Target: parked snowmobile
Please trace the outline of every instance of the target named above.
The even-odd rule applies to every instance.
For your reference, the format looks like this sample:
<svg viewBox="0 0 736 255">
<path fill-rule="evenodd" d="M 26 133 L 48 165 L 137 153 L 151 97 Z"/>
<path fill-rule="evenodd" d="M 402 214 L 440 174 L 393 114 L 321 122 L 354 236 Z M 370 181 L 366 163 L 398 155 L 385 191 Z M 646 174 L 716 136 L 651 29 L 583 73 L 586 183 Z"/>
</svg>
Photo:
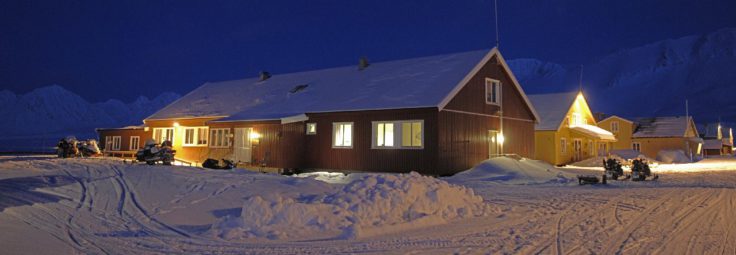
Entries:
<svg viewBox="0 0 736 255">
<path fill-rule="evenodd" d="M 59 143 L 57 145 L 57 156 L 61 158 L 66 158 L 75 157 L 77 156 L 79 152 L 77 146 L 77 139 L 73 136 L 67 136 L 66 138 L 62 139 L 60 139 Z"/>
<path fill-rule="evenodd" d="M 652 176 L 651 170 L 648 164 L 645 159 L 643 159 L 637 158 L 632 161 L 632 165 L 631 169 L 632 173 L 631 178 L 632 181 L 643 181 L 647 179 L 645 178 Z M 652 180 L 656 180 L 658 179 L 658 175 L 654 175 Z"/>
<path fill-rule="evenodd" d="M 150 139 L 146 141 L 145 146 L 137 151 L 136 156 L 136 160 L 143 162 L 145 162 L 150 165 L 154 165 L 158 162 L 162 162 L 163 165 L 171 165 L 174 160 L 174 156 L 176 151 L 172 149 L 172 145 L 170 141 L 165 141 L 160 145 L 155 143 L 154 139 Z"/>
<path fill-rule="evenodd" d="M 605 170 L 605 174 L 607 178 L 607 179 L 616 180 L 624 175 L 622 166 L 620 162 L 614 158 L 608 158 L 603 160 L 603 165 Z"/>
<path fill-rule="evenodd" d="M 86 141 L 82 141 L 77 144 L 77 148 L 79 152 L 79 154 L 83 157 L 88 157 L 101 156 L 101 152 L 95 139 L 90 139 Z"/>
<path fill-rule="evenodd" d="M 221 162 L 215 159 L 209 158 L 204 161 L 202 165 L 205 168 L 214 169 L 218 169 L 227 170 L 232 169 L 236 166 L 235 165 L 232 160 L 222 159 L 223 165 L 219 164 Z"/>
</svg>

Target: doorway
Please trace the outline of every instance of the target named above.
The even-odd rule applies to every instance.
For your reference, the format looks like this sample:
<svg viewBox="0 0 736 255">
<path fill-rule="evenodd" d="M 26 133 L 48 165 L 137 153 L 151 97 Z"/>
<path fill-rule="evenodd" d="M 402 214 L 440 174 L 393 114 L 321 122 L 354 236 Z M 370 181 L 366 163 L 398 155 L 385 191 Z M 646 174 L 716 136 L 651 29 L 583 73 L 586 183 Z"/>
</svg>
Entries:
<svg viewBox="0 0 736 255">
<path fill-rule="evenodd" d="M 252 163 L 252 145 L 250 137 L 253 130 L 253 128 L 235 128 L 234 143 L 233 145 L 234 149 L 234 162 L 241 162 Z"/>
<path fill-rule="evenodd" d="M 495 157 L 500 156 L 500 143 L 498 140 L 498 136 L 499 132 L 495 130 L 489 130 L 488 133 L 488 142 L 489 140 L 488 147 L 488 158 L 492 158 Z"/>
<path fill-rule="evenodd" d="M 574 150 L 573 161 L 576 162 L 582 160 L 582 140 L 580 139 L 574 139 L 573 142 L 573 152 Z"/>
</svg>

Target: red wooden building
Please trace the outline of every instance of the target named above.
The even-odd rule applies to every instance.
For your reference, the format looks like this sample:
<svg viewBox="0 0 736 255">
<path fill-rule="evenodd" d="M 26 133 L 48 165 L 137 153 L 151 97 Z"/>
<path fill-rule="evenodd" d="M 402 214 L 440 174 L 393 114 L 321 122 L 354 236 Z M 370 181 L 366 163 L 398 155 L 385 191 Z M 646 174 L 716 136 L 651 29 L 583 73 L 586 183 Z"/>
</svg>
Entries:
<svg viewBox="0 0 736 255">
<path fill-rule="evenodd" d="M 516 154 L 526 157 L 534 156 L 534 125 L 539 118 L 501 54 L 494 49 L 367 64 L 363 59 L 360 65 L 277 75 L 262 73 L 260 77 L 232 81 L 208 82 L 143 121 L 156 141 L 172 140 L 179 158 L 198 163 L 207 158 L 231 158 L 242 164 L 281 169 L 402 172 L 417 171 L 424 174 L 445 175 L 465 170 L 490 157 L 500 154 Z"/>
</svg>

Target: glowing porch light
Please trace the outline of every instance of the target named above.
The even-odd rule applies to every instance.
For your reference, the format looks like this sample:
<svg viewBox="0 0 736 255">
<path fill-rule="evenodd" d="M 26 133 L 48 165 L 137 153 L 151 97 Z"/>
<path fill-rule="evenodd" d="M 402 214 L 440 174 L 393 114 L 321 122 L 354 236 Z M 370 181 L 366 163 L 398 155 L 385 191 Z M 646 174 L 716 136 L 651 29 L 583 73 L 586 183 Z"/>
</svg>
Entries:
<svg viewBox="0 0 736 255">
<path fill-rule="evenodd" d="M 262 135 L 254 131 L 252 131 L 249 136 L 250 139 L 252 140 L 256 140 L 262 137 Z"/>
<path fill-rule="evenodd" d="M 180 125 L 178 122 L 174 122 L 173 125 L 173 127 L 179 127 Z"/>
<path fill-rule="evenodd" d="M 497 136 L 497 140 L 499 144 L 503 144 L 505 139 L 504 135 L 500 133 Z"/>
</svg>

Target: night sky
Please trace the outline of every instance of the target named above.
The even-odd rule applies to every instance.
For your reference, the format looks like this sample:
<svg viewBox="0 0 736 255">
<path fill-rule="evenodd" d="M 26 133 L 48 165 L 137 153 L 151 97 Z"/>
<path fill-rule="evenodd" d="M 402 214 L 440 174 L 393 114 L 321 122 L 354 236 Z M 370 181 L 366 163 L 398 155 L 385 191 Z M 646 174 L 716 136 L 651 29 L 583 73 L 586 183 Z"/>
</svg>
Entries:
<svg viewBox="0 0 736 255">
<path fill-rule="evenodd" d="M 367 56 L 371 62 L 487 48 L 494 46 L 493 0 L 449 1 L 348 1 L 344 0 L 324 1 L 305 0 L 301 1 L 53 1 L 6 0 L 0 3 L 0 88 L 22 93 L 51 84 L 59 84 L 93 102 L 116 98 L 128 101 L 139 95 L 154 96 L 166 91 L 184 94 L 205 82 L 252 77 L 262 70 L 281 73 L 357 64 L 358 56 Z M 526 57 L 573 65 L 586 62 L 616 50 L 664 39 L 706 33 L 725 27 L 736 27 L 736 1 L 656 0 L 604 1 L 598 0 L 499 0 L 501 49 L 506 59 Z"/>
</svg>

